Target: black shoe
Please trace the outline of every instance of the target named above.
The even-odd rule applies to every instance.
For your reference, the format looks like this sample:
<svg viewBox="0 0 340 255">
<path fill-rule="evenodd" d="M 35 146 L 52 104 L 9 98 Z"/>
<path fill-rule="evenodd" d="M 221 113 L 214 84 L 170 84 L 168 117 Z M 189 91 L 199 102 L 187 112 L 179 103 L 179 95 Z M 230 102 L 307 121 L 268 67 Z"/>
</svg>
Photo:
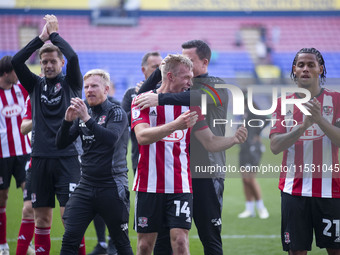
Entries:
<svg viewBox="0 0 340 255">
<path fill-rule="evenodd" d="M 87 254 L 88 255 L 107 255 L 107 249 L 102 247 L 99 243 L 95 246 L 95 247 L 91 253 Z"/>
<path fill-rule="evenodd" d="M 107 248 L 108 255 L 118 255 L 117 250 L 114 244 L 111 239 L 110 239 L 108 243 L 108 250 Z"/>
</svg>

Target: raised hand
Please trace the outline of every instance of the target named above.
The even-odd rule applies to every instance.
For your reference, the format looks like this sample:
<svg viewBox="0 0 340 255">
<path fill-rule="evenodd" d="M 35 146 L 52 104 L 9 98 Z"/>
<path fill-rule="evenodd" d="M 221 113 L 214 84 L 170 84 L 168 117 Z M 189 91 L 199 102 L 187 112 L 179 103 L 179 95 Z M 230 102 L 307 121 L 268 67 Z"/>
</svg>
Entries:
<svg viewBox="0 0 340 255">
<path fill-rule="evenodd" d="M 65 113 L 65 120 L 70 122 L 76 119 L 77 117 L 78 119 L 78 114 L 75 107 L 72 105 L 70 105 L 67 109 Z"/>
<path fill-rule="evenodd" d="M 47 25 L 45 24 L 40 35 L 39 36 L 40 39 L 44 42 L 45 42 L 49 39 L 49 35 L 47 29 Z"/>
<path fill-rule="evenodd" d="M 59 26 L 57 18 L 55 15 L 45 15 L 44 19 L 46 22 L 47 30 L 49 35 L 53 33 L 58 31 Z"/>
<path fill-rule="evenodd" d="M 71 104 L 74 108 L 77 113 L 78 117 L 84 121 L 85 122 L 87 122 L 90 118 L 87 107 L 82 99 L 78 98 L 72 98 L 71 100 Z"/>
<path fill-rule="evenodd" d="M 157 106 L 158 106 L 158 94 L 152 93 L 146 93 L 137 97 L 135 101 L 136 105 L 142 110 L 143 110 L 150 107 Z"/>
<path fill-rule="evenodd" d="M 313 122 L 318 124 L 321 120 L 322 116 L 321 111 L 321 103 L 315 98 L 313 98 L 313 99 L 306 103 L 304 105 L 311 114 L 309 117 L 310 117 Z"/>
</svg>

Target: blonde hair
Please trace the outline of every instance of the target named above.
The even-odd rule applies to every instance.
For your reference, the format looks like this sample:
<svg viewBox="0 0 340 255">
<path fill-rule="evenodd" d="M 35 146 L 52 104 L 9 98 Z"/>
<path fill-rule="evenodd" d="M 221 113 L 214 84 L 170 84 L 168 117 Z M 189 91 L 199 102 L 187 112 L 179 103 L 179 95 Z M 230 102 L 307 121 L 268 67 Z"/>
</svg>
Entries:
<svg viewBox="0 0 340 255">
<path fill-rule="evenodd" d="M 180 54 L 169 54 L 168 56 L 164 58 L 162 62 L 160 67 L 162 75 L 162 77 L 166 77 L 166 76 L 168 72 L 172 72 L 176 77 L 177 74 L 179 65 L 182 64 L 186 66 L 191 70 L 193 69 L 193 64 L 191 60 L 187 57 Z"/>
<path fill-rule="evenodd" d="M 103 81 L 104 81 L 106 86 L 109 86 L 110 84 L 110 74 L 104 70 L 100 69 L 91 69 L 93 70 L 89 70 L 84 76 L 84 78 L 83 76 L 84 81 L 90 77 L 93 76 L 97 75 L 101 77 L 102 77 Z"/>
</svg>

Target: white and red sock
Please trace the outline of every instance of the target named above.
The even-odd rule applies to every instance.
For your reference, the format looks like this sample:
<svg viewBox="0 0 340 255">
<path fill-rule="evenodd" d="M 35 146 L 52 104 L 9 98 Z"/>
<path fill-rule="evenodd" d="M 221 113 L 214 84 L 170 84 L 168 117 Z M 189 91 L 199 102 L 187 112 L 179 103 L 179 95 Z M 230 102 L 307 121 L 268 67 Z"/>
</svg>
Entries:
<svg viewBox="0 0 340 255">
<path fill-rule="evenodd" d="M 22 219 L 22 220 L 19 232 L 17 246 L 16 255 L 26 255 L 27 251 L 34 234 L 34 228 L 35 224 L 34 223 L 34 219 Z"/>
<path fill-rule="evenodd" d="M 85 239 L 85 238 L 84 236 L 83 238 L 80 245 L 78 252 L 78 255 L 86 255 Z"/>
<path fill-rule="evenodd" d="M 35 227 L 35 250 L 36 254 L 43 255 L 49 255 L 51 245 L 50 236 L 50 227 L 46 228 L 41 228 Z"/>
<path fill-rule="evenodd" d="M 7 243 L 6 234 L 6 207 L 0 207 L 0 244 L 5 244 Z"/>
</svg>

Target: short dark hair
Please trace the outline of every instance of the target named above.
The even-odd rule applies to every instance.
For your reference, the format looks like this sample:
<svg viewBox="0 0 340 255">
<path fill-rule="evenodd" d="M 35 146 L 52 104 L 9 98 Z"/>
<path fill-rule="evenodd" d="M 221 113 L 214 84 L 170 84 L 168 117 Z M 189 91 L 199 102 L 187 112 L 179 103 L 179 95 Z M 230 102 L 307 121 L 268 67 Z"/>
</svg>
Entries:
<svg viewBox="0 0 340 255">
<path fill-rule="evenodd" d="M 327 73 L 324 59 L 322 55 L 317 49 L 313 48 L 302 48 L 301 50 L 296 53 L 298 54 L 296 54 L 292 64 L 291 72 L 290 76 L 292 80 L 296 81 L 296 77 L 293 70 L 293 66 L 295 66 L 298 58 L 299 54 L 306 53 L 314 54 L 320 66 L 323 66 L 323 71 L 321 75 L 320 76 L 321 84 L 325 84 L 324 83 L 326 79 L 326 73 Z"/>
<path fill-rule="evenodd" d="M 7 55 L 3 57 L 0 60 L 0 76 L 2 76 L 5 74 L 3 73 L 8 73 L 12 72 L 14 68 L 13 67 L 11 62 L 12 60 L 12 56 Z"/>
<path fill-rule="evenodd" d="M 207 43 L 201 40 L 189 40 L 191 41 L 184 42 L 182 45 L 182 49 L 187 49 L 196 48 L 196 53 L 200 59 L 201 60 L 203 60 L 205 57 L 210 63 L 211 55 L 211 50 Z"/>
<path fill-rule="evenodd" d="M 155 51 L 156 52 L 149 52 L 147 53 L 143 56 L 141 66 L 145 66 L 147 63 L 148 58 L 151 56 L 157 56 L 155 57 L 161 56 L 160 53 Z"/>
<path fill-rule="evenodd" d="M 39 56 L 40 60 L 43 53 L 47 53 L 56 51 L 58 55 L 59 58 L 62 59 L 63 59 L 63 55 L 60 49 L 56 46 L 50 43 L 48 43 L 44 44 L 40 49 L 39 52 Z"/>
</svg>

